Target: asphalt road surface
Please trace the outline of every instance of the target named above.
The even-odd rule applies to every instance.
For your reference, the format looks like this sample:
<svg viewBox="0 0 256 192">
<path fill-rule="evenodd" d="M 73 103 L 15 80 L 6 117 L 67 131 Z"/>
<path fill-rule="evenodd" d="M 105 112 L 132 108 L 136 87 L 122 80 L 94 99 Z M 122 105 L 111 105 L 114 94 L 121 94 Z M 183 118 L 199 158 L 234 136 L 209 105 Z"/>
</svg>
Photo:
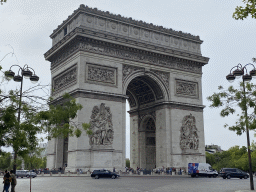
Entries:
<svg viewBox="0 0 256 192">
<path fill-rule="evenodd" d="M 32 178 L 32 191 L 37 192 L 96 192 L 102 191 L 103 192 L 141 192 L 139 191 L 148 192 L 171 192 L 169 191 L 178 192 L 236 192 L 249 191 L 250 187 L 250 183 L 249 179 L 239 179 L 231 178 L 233 179 L 211 178 L 192 178 L 188 176 L 130 176 L 122 177 L 115 179 L 106 178 L 94 179 L 90 177 L 61 177 L 39 176 L 36 178 Z M 17 181 L 16 192 L 28 192 L 30 188 L 30 178 L 18 178 Z"/>
</svg>

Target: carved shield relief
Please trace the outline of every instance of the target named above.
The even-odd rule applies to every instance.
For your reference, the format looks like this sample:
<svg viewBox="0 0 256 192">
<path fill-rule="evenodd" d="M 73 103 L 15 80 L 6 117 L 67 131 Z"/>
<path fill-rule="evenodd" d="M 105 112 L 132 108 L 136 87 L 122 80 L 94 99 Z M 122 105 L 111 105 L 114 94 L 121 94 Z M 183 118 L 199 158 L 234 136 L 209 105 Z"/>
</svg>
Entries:
<svg viewBox="0 0 256 192">
<path fill-rule="evenodd" d="M 181 132 L 180 139 L 180 146 L 182 150 L 197 150 L 199 146 L 199 139 L 196 126 L 196 121 L 195 117 L 191 114 L 189 115 L 184 117 L 182 121 L 182 126 L 180 132 Z"/>
<path fill-rule="evenodd" d="M 90 138 L 89 142 L 91 146 L 111 145 L 113 142 L 113 136 L 114 134 L 112 120 L 112 115 L 110 109 L 110 107 L 106 107 L 104 103 L 101 103 L 100 107 L 96 106 L 94 106 L 92 112 L 90 121 L 91 129 L 93 133 L 93 134 L 88 137 Z"/>
</svg>

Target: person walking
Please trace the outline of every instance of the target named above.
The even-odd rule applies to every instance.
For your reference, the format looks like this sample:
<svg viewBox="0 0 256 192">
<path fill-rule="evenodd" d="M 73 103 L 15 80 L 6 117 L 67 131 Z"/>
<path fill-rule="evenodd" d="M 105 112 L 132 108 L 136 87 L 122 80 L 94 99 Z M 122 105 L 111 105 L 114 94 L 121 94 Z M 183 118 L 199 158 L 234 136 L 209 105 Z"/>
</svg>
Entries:
<svg viewBox="0 0 256 192">
<path fill-rule="evenodd" d="M 2 191 L 7 192 L 9 191 L 10 184 L 11 182 L 11 178 L 9 172 L 8 173 L 6 169 L 5 174 L 3 179 L 4 181 L 4 190 Z"/>
<path fill-rule="evenodd" d="M 16 176 L 15 175 L 13 170 L 10 171 L 11 175 L 10 173 L 11 179 L 11 192 L 15 192 L 15 187 L 17 184 Z"/>
</svg>

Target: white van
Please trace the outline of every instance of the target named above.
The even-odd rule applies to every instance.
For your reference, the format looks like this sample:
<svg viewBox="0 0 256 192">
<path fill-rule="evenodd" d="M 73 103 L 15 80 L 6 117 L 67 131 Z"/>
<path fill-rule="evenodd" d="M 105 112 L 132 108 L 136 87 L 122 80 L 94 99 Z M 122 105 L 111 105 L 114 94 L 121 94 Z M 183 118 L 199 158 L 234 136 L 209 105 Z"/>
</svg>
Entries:
<svg viewBox="0 0 256 192">
<path fill-rule="evenodd" d="M 188 163 L 188 175 L 191 175 L 191 177 L 196 177 L 203 176 L 210 177 L 214 177 L 214 178 L 218 176 L 218 172 L 217 171 L 212 169 L 211 165 L 207 163 Z"/>
</svg>

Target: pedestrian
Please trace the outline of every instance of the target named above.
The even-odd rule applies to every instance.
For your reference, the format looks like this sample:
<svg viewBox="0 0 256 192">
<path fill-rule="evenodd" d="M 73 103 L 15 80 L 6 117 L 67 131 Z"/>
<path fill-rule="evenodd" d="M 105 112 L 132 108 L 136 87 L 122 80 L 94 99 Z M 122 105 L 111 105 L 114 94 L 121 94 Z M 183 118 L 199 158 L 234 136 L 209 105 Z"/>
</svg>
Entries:
<svg viewBox="0 0 256 192">
<path fill-rule="evenodd" d="M 11 178 L 9 172 L 8 173 L 6 169 L 5 174 L 3 179 L 4 181 L 4 190 L 2 191 L 7 192 L 9 191 L 10 184 L 11 182 Z"/>
<path fill-rule="evenodd" d="M 11 175 L 10 173 L 11 179 L 11 192 L 15 192 L 15 187 L 17 184 L 16 176 L 15 175 L 13 170 L 10 171 Z"/>
<path fill-rule="evenodd" d="M 115 166 L 113 169 L 113 172 L 115 172 Z"/>
</svg>

